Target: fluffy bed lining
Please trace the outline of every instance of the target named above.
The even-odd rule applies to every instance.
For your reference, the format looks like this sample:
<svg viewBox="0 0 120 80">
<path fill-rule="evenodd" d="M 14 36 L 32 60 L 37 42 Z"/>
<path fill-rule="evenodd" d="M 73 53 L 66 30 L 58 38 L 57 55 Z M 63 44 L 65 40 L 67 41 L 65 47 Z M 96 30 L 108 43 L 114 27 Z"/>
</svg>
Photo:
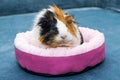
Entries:
<svg viewBox="0 0 120 80">
<path fill-rule="evenodd" d="M 33 40 L 32 39 L 33 35 L 32 37 L 32 31 L 30 31 L 19 33 L 17 34 L 14 42 L 15 47 L 20 50 L 27 53 L 40 56 L 55 57 L 60 57 L 71 56 L 79 54 L 82 54 L 95 49 L 99 47 L 103 44 L 104 44 L 104 40 L 105 41 L 103 33 L 100 32 L 96 30 L 91 29 L 87 28 L 81 27 L 79 28 L 83 36 L 84 42 L 83 44 L 72 48 L 66 47 L 68 48 L 64 47 L 50 48 L 48 48 L 46 49 L 38 47 L 37 43 Z"/>
</svg>

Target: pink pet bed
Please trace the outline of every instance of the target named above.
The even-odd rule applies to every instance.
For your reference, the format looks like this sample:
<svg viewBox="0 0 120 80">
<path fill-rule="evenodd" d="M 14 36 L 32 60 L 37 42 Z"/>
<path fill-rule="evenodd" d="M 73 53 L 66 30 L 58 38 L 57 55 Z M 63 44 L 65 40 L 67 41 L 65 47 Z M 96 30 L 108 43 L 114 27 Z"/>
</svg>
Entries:
<svg viewBox="0 0 120 80">
<path fill-rule="evenodd" d="M 72 72 L 78 72 L 82 71 L 86 68 L 88 67 L 92 67 L 98 64 L 104 60 L 105 54 L 105 44 L 104 35 L 100 32 L 99 31 L 87 28 L 80 28 L 80 30 L 83 36 L 84 42 L 83 44 L 72 48 L 67 48 L 61 47 L 45 49 L 43 48 L 39 48 L 36 43 L 32 40 L 31 39 L 32 35 L 32 31 L 28 31 L 24 33 L 18 33 L 15 39 L 14 46 L 15 44 L 15 54 L 19 64 L 24 68 L 30 71 L 37 73 L 47 74 L 54 75 L 58 75 L 67 73 Z"/>
</svg>

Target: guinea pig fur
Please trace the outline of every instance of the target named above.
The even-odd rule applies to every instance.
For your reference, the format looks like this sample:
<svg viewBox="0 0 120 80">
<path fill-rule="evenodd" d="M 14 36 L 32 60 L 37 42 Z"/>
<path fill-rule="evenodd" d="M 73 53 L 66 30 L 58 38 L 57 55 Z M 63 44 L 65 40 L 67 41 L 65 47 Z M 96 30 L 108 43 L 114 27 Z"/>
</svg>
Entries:
<svg viewBox="0 0 120 80">
<path fill-rule="evenodd" d="M 34 37 L 38 43 L 40 47 L 47 47 L 45 48 L 52 47 L 72 47 L 82 44 L 83 42 L 82 34 L 80 32 L 77 26 L 77 24 L 75 24 L 75 21 L 73 17 L 67 14 L 62 10 L 56 6 L 50 6 L 50 7 L 39 12 L 35 19 L 34 24 L 32 31 L 33 31 Z"/>
</svg>

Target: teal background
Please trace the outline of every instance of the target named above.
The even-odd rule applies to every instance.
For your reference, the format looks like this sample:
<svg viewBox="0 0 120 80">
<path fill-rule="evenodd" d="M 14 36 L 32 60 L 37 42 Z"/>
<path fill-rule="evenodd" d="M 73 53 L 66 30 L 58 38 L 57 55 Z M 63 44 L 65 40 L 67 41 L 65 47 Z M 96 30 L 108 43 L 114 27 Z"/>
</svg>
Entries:
<svg viewBox="0 0 120 80">
<path fill-rule="evenodd" d="M 120 0 L 68 0 L 52 0 L 54 1 L 48 0 L 0 0 L 0 49 L 0 80 L 120 80 L 120 67 L 119 69 L 120 61 L 120 15 L 119 11 L 120 7 Z M 78 74 L 69 76 L 57 77 L 47 77 L 39 75 L 29 73 L 20 68 L 15 57 L 14 52 L 14 39 L 17 33 L 22 32 L 26 32 L 24 31 L 30 30 L 33 24 L 34 17 L 36 16 L 37 12 L 43 8 L 48 6 L 49 4 L 53 4 L 53 1 L 59 6 L 63 8 L 66 11 L 73 15 L 74 15 L 75 19 L 79 26 L 82 26 L 94 29 L 96 29 L 104 33 L 105 37 L 106 51 L 106 56 L 104 62 L 97 66 L 93 68 Z M 92 7 L 99 7 L 97 8 L 90 8 Z M 88 8 L 86 9 L 85 7 L 89 7 L 89 10 Z"/>
<path fill-rule="evenodd" d="M 113 9 L 118 11 L 119 8 L 120 10 L 120 0 L 0 0 L 0 15 L 6 15 L 17 14 L 24 13 L 37 12 L 43 8 L 48 7 L 48 5 L 52 5 L 55 4 L 60 7 L 64 9 L 68 9 L 69 7 L 69 9 L 74 8 L 89 7 L 98 7 L 108 9 Z"/>
</svg>

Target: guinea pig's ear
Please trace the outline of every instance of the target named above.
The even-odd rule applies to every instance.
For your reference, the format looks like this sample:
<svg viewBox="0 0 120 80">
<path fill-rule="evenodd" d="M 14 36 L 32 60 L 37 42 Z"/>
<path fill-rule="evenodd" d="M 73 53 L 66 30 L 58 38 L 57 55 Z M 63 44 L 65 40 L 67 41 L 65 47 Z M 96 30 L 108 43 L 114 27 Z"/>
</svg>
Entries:
<svg viewBox="0 0 120 80">
<path fill-rule="evenodd" d="M 75 30 L 77 30 L 75 25 L 74 22 L 74 18 L 72 16 L 68 15 L 65 17 L 67 27 L 69 32 L 76 37 L 77 37 L 77 32 L 76 34 L 77 31 Z"/>
<path fill-rule="evenodd" d="M 65 19 L 68 24 L 74 23 L 75 20 L 74 19 L 72 16 L 66 16 Z"/>
</svg>

